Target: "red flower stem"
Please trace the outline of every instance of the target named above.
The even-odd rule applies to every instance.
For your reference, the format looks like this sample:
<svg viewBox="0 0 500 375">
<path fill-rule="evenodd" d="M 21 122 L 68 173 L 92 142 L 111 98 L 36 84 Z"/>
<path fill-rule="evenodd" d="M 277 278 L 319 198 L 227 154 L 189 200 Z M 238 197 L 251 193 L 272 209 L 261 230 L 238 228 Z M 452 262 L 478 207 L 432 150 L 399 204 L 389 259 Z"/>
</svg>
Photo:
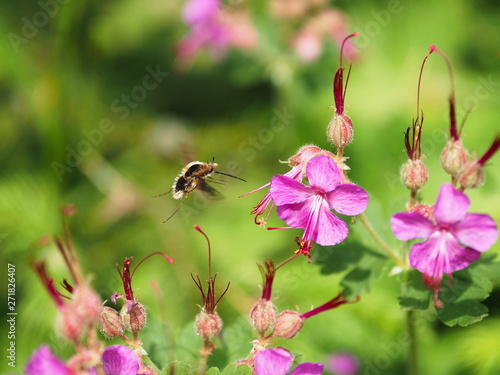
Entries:
<svg viewBox="0 0 500 375">
<path fill-rule="evenodd" d="M 425 63 L 428 58 L 436 49 L 436 48 L 433 44 L 430 48 L 430 52 L 426 55 L 422 63 L 419 75 L 417 91 L 417 107 L 416 116 L 417 120 L 419 118 L 420 108 L 420 93 L 421 81 L 425 64 Z"/>
<path fill-rule="evenodd" d="M 335 308 L 343 304 L 345 304 L 349 303 L 349 301 L 345 299 L 343 294 L 341 292 L 338 296 L 324 304 L 308 312 L 301 315 L 301 318 L 306 319 L 318 314 Z"/>
<path fill-rule="evenodd" d="M 478 160 L 478 164 L 484 166 L 487 161 L 497 152 L 500 146 L 500 136 L 497 136 L 494 141 L 490 147 L 482 157 Z"/>
<path fill-rule="evenodd" d="M 297 253 L 295 254 L 281 263 L 277 266 L 275 267 L 275 271 L 279 270 L 278 269 L 294 259 L 301 255 L 300 253 Z"/>
</svg>

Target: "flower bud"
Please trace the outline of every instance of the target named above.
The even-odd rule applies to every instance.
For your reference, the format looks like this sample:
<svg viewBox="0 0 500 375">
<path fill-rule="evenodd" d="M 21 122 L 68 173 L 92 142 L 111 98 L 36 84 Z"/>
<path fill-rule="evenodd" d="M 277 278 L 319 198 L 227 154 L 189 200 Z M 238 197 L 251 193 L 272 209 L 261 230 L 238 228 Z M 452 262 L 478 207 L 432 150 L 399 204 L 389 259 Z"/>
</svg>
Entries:
<svg viewBox="0 0 500 375">
<path fill-rule="evenodd" d="M 411 212 L 415 212 L 420 214 L 426 218 L 430 220 L 433 220 L 434 208 L 434 206 L 433 206 L 418 204 L 419 205 L 415 205 L 410 211 Z"/>
<path fill-rule="evenodd" d="M 306 162 L 313 157 L 323 154 L 324 150 L 314 145 L 305 145 L 300 148 L 295 155 L 291 156 L 288 160 L 288 163 L 291 167 L 301 165 Z"/>
<path fill-rule="evenodd" d="M 277 308 L 271 301 L 261 298 L 253 307 L 250 313 L 250 320 L 252 327 L 262 335 L 268 330 L 273 328 L 276 320 L 277 314 Z"/>
<path fill-rule="evenodd" d="M 461 140 L 450 139 L 446 144 L 441 154 L 441 164 L 444 170 L 449 174 L 455 176 L 467 161 L 468 156 L 468 152 L 462 144 Z"/>
<path fill-rule="evenodd" d="M 301 314 L 295 311 L 284 311 L 278 315 L 275 323 L 275 327 L 273 332 L 273 336 L 285 339 L 290 339 L 294 337 L 301 329 L 303 325 L 304 320 L 301 316 Z"/>
<path fill-rule="evenodd" d="M 72 303 L 68 303 L 63 305 L 59 309 L 59 327 L 61 331 L 61 334 L 66 340 L 76 342 L 74 341 L 79 341 L 84 333 L 85 326 L 85 322 L 82 317 L 77 311 Z"/>
<path fill-rule="evenodd" d="M 102 302 L 98 294 L 92 289 L 90 285 L 86 283 L 83 283 L 75 286 L 73 293 L 73 299 L 75 307 L 78 312 L 82 317 L 85 322 L 94 322 L 98 319 L 102 309 Z"/>
<path fill-rule="evenodd" d="M 123 305 L 120 313 L 122 321 L 123 326 L 125 330 L 133 332 L 137 332 L 145 328 L 147 321 L 147 314 L 145 309 L 143 305 L 136 301 L 131 301 L 133 306 L 130 309 L 129 305 L 129 301 Z"/>
<path fill-rule="evenodd" d="M 335 112 L 328 126 L 327 131 L 327 137 L 328 141 L 338 148 L 343 148 L 352 142 L 353 138 L 353 127 L 352 122 L 348 115 L 344 113 L 340 115 L 336 112 Z"/>
<path fill-rule="evenodd" d="M 427 168 L 421 159 L 413 160 L 410 159 L 402 166 L 400 174 L 402 182 L 406 188 L 412 191 L 416 191 L 422 188 L 428 179 L 428 172 Z"/>
<path fill-rule="evenodd" d="M 206 341 L 209 341 L 215 336 L 219 333 L 222 327 L 222 320 L 216 312 L 212 313 L 206 313 L 204 309 L 196 316 L 195 324 L 196 333 Z"/>
<path fill-rule="evenodd" d="M 122 320 L 120 315 L 117 311 L 110 307 L 104 306 L 101 311 L 97 324 L 100 331 L 106 338 L 111 338 L 123 335 L 124 331 Z"/>
<path fill-rule="evenodd" d="M 462 189 L 466 189 L 477 188 L 481 186 L 484 182 L 485 177 L 484 174 L 484 168 L 481 164 L 476 161 L 472 161 L 464 164 L 462 168 L 458 173 L 458 181 Z"/>
</svg>

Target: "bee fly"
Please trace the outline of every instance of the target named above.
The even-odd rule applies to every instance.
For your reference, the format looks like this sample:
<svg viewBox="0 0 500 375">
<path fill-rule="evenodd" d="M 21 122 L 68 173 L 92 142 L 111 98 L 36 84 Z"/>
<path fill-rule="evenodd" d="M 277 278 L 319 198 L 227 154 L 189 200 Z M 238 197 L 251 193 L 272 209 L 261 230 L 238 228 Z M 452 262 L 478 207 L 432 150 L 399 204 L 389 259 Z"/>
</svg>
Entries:
<svg viewBox="0 0 500 375">
<path fill-rule="evenodd" d="M 243 179 L 223 172 L 216 171 L 218 164 L 213 161 L 205 163 L 196 161 L 195 161 L 188 164 L 184 167 L 175 179 L 171 189 L 165 193 L 155 196 L 158 197 L 168 194 L 171 192 L 174 199 L 182 199 L 179 205 L 173 213 L 165 220 L 161 223 L 164 223 L 174 216 L 180 208 L 184 201 L 193 190 L 198 189 L 213 196 L 220 192 L 206 183 L 208 182 L 223 184 L 223 180 L 221 180 L 210 177 L 212 173 L 215 173 L 238 179 L 245 182 L 247 181 Z"/>
</svg>

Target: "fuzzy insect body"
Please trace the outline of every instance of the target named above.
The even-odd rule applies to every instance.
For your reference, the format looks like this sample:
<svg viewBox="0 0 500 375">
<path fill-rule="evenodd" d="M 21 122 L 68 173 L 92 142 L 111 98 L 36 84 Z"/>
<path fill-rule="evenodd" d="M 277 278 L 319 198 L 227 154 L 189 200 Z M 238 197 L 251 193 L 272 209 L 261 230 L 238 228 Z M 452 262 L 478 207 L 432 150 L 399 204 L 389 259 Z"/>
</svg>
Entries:
<svg viewBox="0 0 500 375">
<path fill-rule="evenodd" d="M 186 165 L 181 171 L 175 179 L 171 189 L 167 192 L 157 196 L 162 196 L 171 192 L 174 199 L 182 199 L 178 207 L 163 223 L 167 221 L 177 213 L 184 201 L 190 193 L 197 189 L 206 193 L 214 197 L 218 192 L 215 188 L 206 183 L 207 180 L 213 183 L 223 184 L 224 180 L 220 180 L 210 177 L 212 173 L 216 173 L 237 179 L 246 182 L 244 179 L 222 172 L 216 171 L 218 164 L 213 161 L 205 163 L 199 161 L 195 161 Z"/>
<path fill-rule="evenodd" d="M 195 190 L 197 188 L 205 192 L 216 193 L 217 191 L 206 184 L 205 180 L 213 173 L 218 166 L 218 164 L 214 162 L 203 163 L 198 161 L 190 163 L 184 167 L 174 181 L 172 188 L 172 194 L 174 199 L 179 199 Z"/>
</svg>

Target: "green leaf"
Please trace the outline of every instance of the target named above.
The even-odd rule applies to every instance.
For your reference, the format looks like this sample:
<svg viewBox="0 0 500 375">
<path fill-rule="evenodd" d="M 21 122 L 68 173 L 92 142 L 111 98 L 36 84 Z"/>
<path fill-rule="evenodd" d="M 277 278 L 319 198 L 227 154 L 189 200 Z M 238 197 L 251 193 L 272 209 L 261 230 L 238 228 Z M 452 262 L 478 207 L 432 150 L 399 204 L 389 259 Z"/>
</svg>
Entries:
<svg viewBox="0 0 500 375">
<path fill-rule="evenodd" d="M 247 316 L 240 316 L 234 323 L 224 329 L 223 334 L 225 345 L 227 347 L 229 362 L 233 362 L 246 357 L 252 349 L 251 341 L 255 339 L 255 332 L 251 328 Z"/>
<path fill-rule="evenodd" d="M 208 369 L 208 371 L 206 371 L 205 375 L 219 375 L 220 373 L 219 369 L 215 367 L 211 367 L 213 368 Z"/>
<path fill-rule="evenodd" d="M 443 302 L 444 306 L 436 311 L 440 320 L 445 324 L 449 326 L 453 326 L 458 325 L 463 327 L 480 321 L 488 315 L 488 308 L 480 303 L 490 295 L 494 283 L 500 281 L 500 262 L 494 262 L 495 254 L 483 254 L 481 258 L 477 261 L 472 263 L 468 268 L 454 273 L 453 276 L 452 284 L 444 289 L 439 295 L 439 299 Z"/>
<path fill-rule="evenodd" d="M 317 251 L 322 254 L 320 257 L 314 257 L 315 262 L 322 266 L 321 272 L 325 274 L 343 272 L 347 272 L 341 283 L 347 298 L 352 298 L 365 292 L 369 292 L 373 283 L 374 282 L 387 274 L 389 265 L 388 258 L 381 254 L 372 250 L 360 242 L 352 239 L 335 246 L 323 247 Z"/>
<path fill-rule="evenodd" d="M 481 302 L 488 298 L 492 290 L 494 284 L 500 281 L 500 262 L 493 262 L 497 254 L 483 254 L 479 260 L 473 263 L 466 269 L 453 273 L 452 278 L 443 280 L 438 298 L 443 302 L 443 307 L 436 310 L 438 318 L 445 324 L 449 326 L 459 325 L 464 327 L 480 321 L 488 315 L 488 309 Z M 408 273 L 408 278 L 404 286 L 404 290 L 399 299 L 400 306 L 404 310 L 427 310 L 429 302 L 434 292 L 426 288 L 418 271 L 414 270 Z"/>
<path fill-rule="evenodd" d="M 250 367 L 246 365 L 238 365 L 232 364 L 228 366 L 222 371 L 221 375 L 251 375 L 252 371 Z"/>
<path fill-rule="evenodd" d="M 401 306 L 402 310 L 426 310 L 429 306 L 429 302 L 431 295 L 430 291 L 426 288 L 422 280 L 422 275 L 418 270 L 413 270 L 406 273 L 407 279 L 403 286 L 404 291 L 403 291 L 402 295 L 398 297 L 400 306 Z"/>
</svg>

